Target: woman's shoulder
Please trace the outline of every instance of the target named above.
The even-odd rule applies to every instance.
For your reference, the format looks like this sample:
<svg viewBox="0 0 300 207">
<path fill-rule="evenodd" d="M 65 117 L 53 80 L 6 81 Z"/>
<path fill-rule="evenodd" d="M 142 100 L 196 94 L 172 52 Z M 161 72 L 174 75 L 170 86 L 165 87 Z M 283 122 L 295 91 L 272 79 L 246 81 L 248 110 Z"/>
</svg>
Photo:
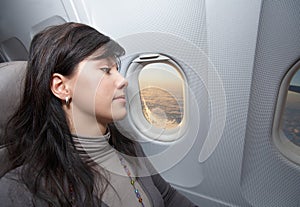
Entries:
<svg viewBox="0 0 300 207">
<path fill-rule="evenodd" d="M 22 168 L 23 167 L 19 167 L 17 168 L 12 170 L 6 173 L 0 180 L 0 200 L 1 206 L 6 207 L 10 206 L 19 207 L 29 207 L 34 206 L 32 200 L 32 195 L 26 186 L 21 180 L 19 175 Z"/>
</svg>

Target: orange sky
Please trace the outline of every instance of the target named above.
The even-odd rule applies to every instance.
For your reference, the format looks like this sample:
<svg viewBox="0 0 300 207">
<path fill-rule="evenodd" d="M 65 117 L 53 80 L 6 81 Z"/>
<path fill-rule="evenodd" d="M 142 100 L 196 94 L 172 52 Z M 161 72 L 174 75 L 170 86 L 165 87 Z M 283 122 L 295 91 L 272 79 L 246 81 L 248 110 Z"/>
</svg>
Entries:
<svg viewBox="0 0 300 207">
<path fill-rule="evenodd" d="M 146 65 L 142 70 L 139 75 L 139 81 L 140 87 L 141 89 L 146 87 L 153 86 L 157 87 L 162 88 L 168 91 L 178 92 L 182 93 L 183 87 L 183 81 L 181 76 L 177 70 L 173 67 L 170 65 L 162 63 L 151 63 L 153 64 Z"/>
</svg>

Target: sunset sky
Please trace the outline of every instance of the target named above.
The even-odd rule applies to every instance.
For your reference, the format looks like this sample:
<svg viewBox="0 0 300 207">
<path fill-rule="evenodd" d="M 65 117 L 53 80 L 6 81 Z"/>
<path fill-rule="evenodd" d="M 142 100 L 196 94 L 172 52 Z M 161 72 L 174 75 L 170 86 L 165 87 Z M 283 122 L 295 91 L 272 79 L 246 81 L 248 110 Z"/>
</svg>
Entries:
<svg viewBox="0 0 300 207">
<path fill-rule="evenodd" d="M 162 63 L 153 63 L 145 66 L 142 70 L 139 75 L 139 80 L 140 88 L 142 89 L 146 87 L 152 86 L 161 88 L 171 92 L 174 92 L 182 94 L 183 86 L 183 80 L 181 76 L 174 67 L 168 64 Z"/>
</svg>

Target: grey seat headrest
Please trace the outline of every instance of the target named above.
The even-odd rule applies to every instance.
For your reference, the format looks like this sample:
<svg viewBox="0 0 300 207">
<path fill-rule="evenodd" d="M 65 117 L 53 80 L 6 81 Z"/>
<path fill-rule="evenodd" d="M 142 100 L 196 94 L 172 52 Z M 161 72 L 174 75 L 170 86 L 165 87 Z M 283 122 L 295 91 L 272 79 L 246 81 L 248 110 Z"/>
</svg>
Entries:
<svg viewBox="0 0 300 207">
<path fill-rule="evenodd" d="M 28 52 L 24 45 L 23 44 L 19 39 L 15 37 L 11 37 L 11 38 L 5 40 L 0 43 L 0 48 L 1 54 L 3 61 L 26 61 L 28 58 Z"/>
</svg>

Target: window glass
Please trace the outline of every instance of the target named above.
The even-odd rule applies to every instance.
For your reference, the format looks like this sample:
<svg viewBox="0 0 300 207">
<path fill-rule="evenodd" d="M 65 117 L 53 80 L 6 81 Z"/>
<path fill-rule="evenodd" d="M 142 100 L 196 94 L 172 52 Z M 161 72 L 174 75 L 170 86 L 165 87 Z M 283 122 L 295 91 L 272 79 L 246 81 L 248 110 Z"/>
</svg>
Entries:
<svg viewBox="0 0 300 207">
<path fill-rule="evenodd" d="M 181 74 L 176 66 L 167 61 L 163 62 L 152 62 L 144 65 L 139 75 L 139 83 L 141 103 L 144 117 L 151 124 L 157 127 L 167 129 L 174 128 L 180 125 L 183 119 L 184 113 L 184 82 Z"/>
<path fill-rule="evenodd" d="M 294 75 L 290 83 L 288 92 L 286 100 L 282 123 L 282 129 L 287 139 L 296 145 L 300 147 L 300 70 L 298 70 Z"/>
</svg>

